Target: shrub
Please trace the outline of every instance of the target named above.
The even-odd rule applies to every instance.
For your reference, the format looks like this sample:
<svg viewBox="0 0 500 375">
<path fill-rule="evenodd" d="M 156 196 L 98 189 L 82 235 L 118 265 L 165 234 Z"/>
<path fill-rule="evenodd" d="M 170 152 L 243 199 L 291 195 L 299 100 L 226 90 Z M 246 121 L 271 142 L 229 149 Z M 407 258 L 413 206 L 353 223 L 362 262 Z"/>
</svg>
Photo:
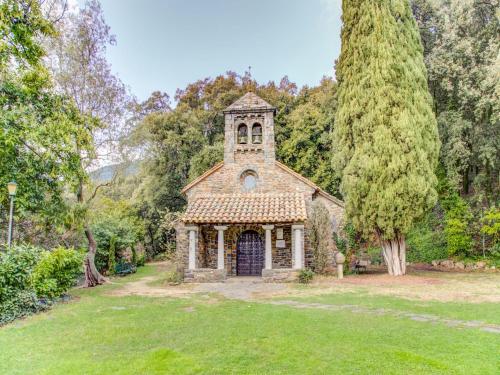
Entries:
<svg viewBox="0 0 500 375">
<path fill-rule="evenodd" d="M 138 256 L 136 265 L 137 267 L 141 267 L 145 265 L 145 262 L 146 258 L 144 253 Z"/>
<path fill-rule="evenodd" d="M 466 201 L 457 195 L 453 195 L 452 198 L 449 198 L 447 204 L 448 209 L 446 213 L 445 229 L 444 229 L 447 245 L 448 255 L 452 256 L 459 255 L 468 255 L 474 244 L 469 228 L 472 217 L 472 214 Z"/>
<path fill-rule="evenodd" d="M 141 242 L 138 242 L 135 246 L 134 248 L 136 256 L 137 262 L 136 260 L 136 265 L 137 267 L 144 266 L 146 261 L 146 252 L 144 246 Z"/>
<path fill-rule="evenodd" d="M 74 285 L 77 278 L 82 272 L 83 255 L 73 249 L 68 249 L 59 247 L 49 252 L 44 252 L 39 262 L 34 268 L 32 276 L 32 281 L 38 297 L 45 297 L 50 299 L 58 297 Z"/>
<path fill-rule="evenodd" d="M 482 225 L 480 230 L 482 234 L 486 235 L 490 238 L 491 242 L 491 246 L 489 250 L 491 256 L 495 258 L 500 258 L 500 209 L 495 207 L 491 207 L 485 214 L 481 221 Z"/>
<path fill-rule="evenodd" d="M 0 253 L 0 325 L 7 323 L 19 317 L 25 316 L 43 309 L 45 307 L 38 300 L 34 289 L 31 283 L 31 273 L 42 255 L 43 250 L 34 246 L 24 245 L 17 245 L 7 249 L 6 252 Z"/>
<path fill-rule="evenodd" d="M 308 269 L 302 269 L 299 273 L 298 278 L 299 282 L 303 284 L 307 284 L 311 282 L 314 276 L 314 272 L 312 270 Z"/>
<path fill-rule="evenodd" d="M 22 317 L 47 309 L 49 305 L 41 303 L 38 299 L 35 292 L 32 290 L 18 290 L 15 294 L 10 296 L 8 300 L 3 300 L 0 304 L 0 326 Z"/>
<path fill-rule="evenodd" d="M 469 252 L 472 247 L 473 243 L 472 239 L 468 231 L 468 227 L 467 223 L 459 219 L 451 218 L 453 219 L 447 219 L 446 222 L 445 232 L 447 243 L 448 255 L 452 256 L 455 255 L 465 255 Z"/>
<path fill-rule="evenodd" d="M 382 258 L 381 249 L 380 247 L 376 247 L 370 246 L 372 247 L 367 248 L 367 254 L 372 264 L 378 265 L 382 264 Z"/>
<path fill-rule="evenodd" d="M 408 234 L 407 237 L 407 244 L 408 248 L 407 255 L 407 259 L 409 262 L 430 263 L 434 260 L 444 259 L 448 257 L 448 253 L 447 246 L 443 232 L 439 225 L 439 219 L 435 213 L 430 213 L 421 221 L 415 224 Z"/>
<path fill-rule="evenodd" d="M 135 247 L 136 246 L 132 246 L 131 248 L 132 256 L 131 262 L 135 265 L 137 265 L 137 253 Z"/>
<path fill-rule="evenodd" d="M 18 245 L 10 248 L 5 252 L 0 254 L 0 325 L 21 317 L 43 310 L 49 307 L 51 299 L 59 296 L 71 287 L 82 270 L 83 255 L 72 249 L 57 248 L 52 251 L 46 251 L 40 248 L 27 245 Z M 47 298 L 49 301 L 42 302 L 41 297 Z"/>
<path fill-rule="evenodd" d="M 95 260 L 96 266 L 101 273 L 108 270 L 111 249 L 111 245 L 114 245 L 115 250 L 115 254 L 129 247 L 133 247 L 138 240 L 138 236 L 136 230 L 131 222 L 115 217 L 105 217 L 95 221 L 92 227 L 95 239 L 97 243 L 97 250 Z"/>
<path fill-rule="evenodd" d="M 313 268 L 316 273 L 324 273 L 331 261 L 329 257 L 333 250 L 333 229 L 328 211 L 324 205 L 319 201 L 315 201 L 312 205 L 311 215 L 309 223 L 310 227 L 310 242 L 313 253 Z"/>
<path fill-rule="evenodd" d="M 126 201 L 114 201 L 110 199 L 104 199 L 101 203 L 101 208 L 96 214 L 92 221 L 92 228 L 95 239 L 97 243 L 97 250 L 95 260 L 97 269 L 101 272 L 109 271 L 109 267 L 111 239 L 115 237 L 114 243 L 116 255 L 128 247 L 133 248 L 135 244 L 143 239 L 144 235 L 144 226 L 140 219 L 138 219 L 134 210 Z"/>
<path fill-rule="evenodd" d="M 109 252 L 108 267 L 108 273 L 111 275 L 115 273 L 116 261 L 116 248 L 115 250 L 116 237 L 112 236 L 110 240 Z"/>
<path fill-rule="evenodd" d="M 30 277 L 32 271 L 42 255 L 43 251 L 44 250 L 37 247 L 26 245 L 18 245 L 10 248 L 5 252 L 0 252 L 0 301 L 5 301 L 18 295 L 20 291 L 31 290 Z"/>
<path fill-rule="evenodd" d="M 169 260 L 171 255 L 171 254 L 166 252 L 164 253 L 160 253 L 156 254 L 153 258 L 154 261 L 162 261 Z"/>
<path fill-rule="evenodd" d="M 165 279 L 166 283 L 167 283 L 171 285 L 177 285 L 182 283 L 183 281 L 183 273 L 176 271 L 178 270 L 174 270 L 167 273 Z"/>
</svg>

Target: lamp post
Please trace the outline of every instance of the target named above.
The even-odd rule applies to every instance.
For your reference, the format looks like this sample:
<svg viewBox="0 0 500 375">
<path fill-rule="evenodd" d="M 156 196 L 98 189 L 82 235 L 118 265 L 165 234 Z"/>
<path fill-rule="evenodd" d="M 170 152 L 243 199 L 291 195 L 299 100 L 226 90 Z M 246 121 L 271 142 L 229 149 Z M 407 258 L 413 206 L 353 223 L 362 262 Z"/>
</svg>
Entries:
<svg viewBox="0 0 500 375">
<path fill-rule="evenodd" d="M 12 181 L 7 184 L 10 200 L 10 214 L 9 219 L 8 240 L 8 247 L 10 247 L 12 242 L 13 226 L 13 217 L 14 203 L 14 199 L 16 194 L 17 186 L 16 182 Z"/>
</svg>

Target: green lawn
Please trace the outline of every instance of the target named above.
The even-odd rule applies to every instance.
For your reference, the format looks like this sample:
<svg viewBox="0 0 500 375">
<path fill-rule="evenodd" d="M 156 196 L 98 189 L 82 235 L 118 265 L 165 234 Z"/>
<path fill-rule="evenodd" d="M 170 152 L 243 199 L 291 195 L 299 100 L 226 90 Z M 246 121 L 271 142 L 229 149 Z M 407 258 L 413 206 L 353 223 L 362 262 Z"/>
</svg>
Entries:
<svg viewBox="0 0 500 375">
<path fill-rule="evenodd" d="M 500 372 L 500 335 L 479 330 L 458 328 L 390 316 L 312 309 L 298 309 L 293 307 L 210 298 L 203 294 L 184 298 L 159 298 L 132 296 L 119 297 L 106 295 L 108 291 L 132 280 L 156 273 L 154 266 L 147 266 L 131 277 L 118 280 L 116 284 L 89 290 L 75 290 L 75 301 L 58 305 L 50 311 L 0 328 L 0 374 L 300 374 L 426 374 L 435 373 L 466 374 L 494 374 Z M 296 301 L 313 301 L 331 304 L 347 304 L 435 314 L 443 317 L 480 320 L 499 324 L 500 308 L 492 303 L 471 304 L 412 301 L 391 297 L 358 296 L 351 293 L 343 293 L 318 297 L 302 298 Z"/>
</svg>

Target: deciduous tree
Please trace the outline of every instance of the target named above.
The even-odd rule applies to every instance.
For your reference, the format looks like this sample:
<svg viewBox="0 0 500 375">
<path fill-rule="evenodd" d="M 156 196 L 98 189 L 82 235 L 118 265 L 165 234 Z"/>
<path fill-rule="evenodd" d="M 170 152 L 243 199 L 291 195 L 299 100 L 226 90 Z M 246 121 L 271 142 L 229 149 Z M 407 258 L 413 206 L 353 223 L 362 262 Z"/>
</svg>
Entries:
<svg viewBox="0 0 500 375">
<path fill-rule="evenodd" d="M 288 131 L 287 137 L 280 143 L 278 153 L 283 162 L 296 171 L 307 177 L 330 193 L 338 195 L 339 182 L 334 173 L 331 162 L 332 144 L 332 135 L 335 113 L 337 109 L 336 98 L 336 84 L 332 79 L 324 78 L 319 86 L 311 88 L 306 87 L 301 91 L 296 99 L 296 103 L 284 120 Z"/>
<path fill-rule="evenodd" d="M 92 153 L 89 134 L 83 126 L 85 120 L 70 98 L 54 92 L 50 75 L 42 61 L 45 51 L 40 42 L 41 38 L 52 38 L 55 34 L 55 30 L 51 22 L 45 18 L 38 1 L 15 1 L 7 0 L 0 3 L 0 186 L 5 186 L 8 181 L 13 179 L 17 180 L 19 187 L 17 195 L 18 211 L 27 216 L 35 217 L 48 228 L 54 229 L 55 224 L 62 224 L 66 211 L 66 206 L 62 196 L 64 189 L 74 187 L 78 179 L 85 179 L 86 174 L 81 167 L 80 153 L 75 152 L 75 144 L 87 153 Z M 0 193 L 0 205 L 5 203 L 6 195 Z"/>
<path fill-rule="evenodd" d="M 81 168 L 87 170 L 98 165 L 103 159 L 110 163 L 120 137 L 121 126 L 124 122 L 124 114 L 129 104 L 128 95 L 124 85 L 111 71 L 110 66 L 106 59 L 106 48 L 116 41 L 104 19 L 100 5 L 97 0 L 90 0 L 85 3 L 85 7 L 76 14 L 70 15 L 69 21 L 60 25 L 60 38 L 50 45 L 51 53 L 49 61 L 58 89 L 65 94 L 73 99 L 80 112 L 86 116 L 85 128 L 92 135 L 92 139 L 96 152 L 90 153 L 75 144 L 76 150 L 80 156 Z M 94 260 L 97 246 L 85 213 L 89 208 L 91 201 L 95 196 L 98 188 L 106 184 L 97 185 L 91 192 L 92 187 L 86 186 L 86 180 L 82 178 L 78 182 L 76 198 L 81 215 L 83 230 L 88 242 L 88 251 L 85 263 L 86 286 L 94 286 L 102 283 L 104 279 L 97 270 Z"/>
</svg>

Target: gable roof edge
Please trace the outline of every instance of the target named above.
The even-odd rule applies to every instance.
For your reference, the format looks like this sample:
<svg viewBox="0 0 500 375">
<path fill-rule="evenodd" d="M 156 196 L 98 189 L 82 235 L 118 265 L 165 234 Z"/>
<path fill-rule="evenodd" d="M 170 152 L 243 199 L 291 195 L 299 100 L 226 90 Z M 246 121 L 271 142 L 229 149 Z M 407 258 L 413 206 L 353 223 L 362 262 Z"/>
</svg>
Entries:
<svg viewBox="0 0 500 375">
<path fill-rule="evenodd" d="M 263 99 L 254 92 L 249 91 L 239 98 L 234 102 L 224 109 L 222 112 L 225 113 L 263 112 L 272 111 L 276 114 L 276 108 Z"/>
<path fill-rule="evenodd" d="M 184 194 L 193 187 L 206 178 L 215 172 L 219 169 L 224 165 L 224 161 L 218 163 L 198 177 L 185 186 L 184 187 L 181 191 L 182 194 Z"/>
<path fill-rule="evenodd" d="M 320 195 L 336 204 L 341 207 L 344 207 L 344 202 L 341 200 L 331 195 L 322 189 L 314 183 L 305 177 L 296 172 L 292 169 L 284 164 L 276 160 L 275 164 L 282 169 L 314 189 L 316 194 Z"/>
</svg>

